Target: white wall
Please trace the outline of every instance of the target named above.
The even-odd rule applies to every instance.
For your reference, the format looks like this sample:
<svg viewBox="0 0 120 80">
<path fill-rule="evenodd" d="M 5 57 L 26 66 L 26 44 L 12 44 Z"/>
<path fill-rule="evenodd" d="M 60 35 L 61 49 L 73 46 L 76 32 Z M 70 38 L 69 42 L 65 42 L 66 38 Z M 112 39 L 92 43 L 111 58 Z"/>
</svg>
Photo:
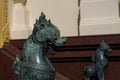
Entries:
<svg viewBox="0 0 120 80">
<path fill-rule="evenodd" d="M 81 0 L 80 10 L 81 14 L 80 29 L 80 34 L 81 36 L 86 35 L 99 35 L 114 34 L 120 34 L 120 20 L 119 15 L 118 0 Z"/>
<path fill-rule="evenodd" d="M 28 0 L 26 7 L 29 11 L 30 16 L 29 17 L 30 23 L 30 27 L 34 28 L 33 27 L 33 23 L 34 24 L 36 19 L 39 18 L 41 12 L 43 11 L 45 14 L 47 18 L 47 19 L 51 19 L 51 20 L 53 23 L 54 24 L 60 29 L 62 37 L 63 36 L 77 36 L 78 34 L 77 22 L 78 14 L 79 11 L 77 10 L 79 9 L 78 6 L 78 0 Z"/>
<path fill-rule="evenodd" d="M 78 4 L 78 0 L 28 0 L 26 6 L 25 5 L 26 10 L 25 15 L 25 22 L 26 26 L 23 28 L 23 26 L 22 26 L 20 31 L 19 28 L 16 28 L 16 30 L 13 28 L 13 34 L 14 38 L 11 39 L 23 39 L 30 35 L 34 24 L 37 18 L 39 18 L 41 12 L 44 12 L 47 18 L 47 19 L 51 19 L 52 23 L 56 25 L 60 30 L 61 32 L 61 36 L 76 36 L 81 35 L 79 36 L 90 35 L 96 35 L 113 34 L 119 34 L 120 32 L 120 20 L 119 15 L 118 0 L 81 0 L 80 5 L 80 20 L 80 24 L 79 28 L 80 34 L 78 34 L 78 22 L 77 24 L 78 18 L 79 9 Z M 11 0 L 9 0 L 9 19 L 11 27 L 13 27 L 12 22 L 11 18 L 12 19 L 14 15 L 12 15 L 12 10 L 14 7 L 13 1 Z M 18 36 L 16 36 L 15 32 L 19 32 L 19 38 L 17 38 Z M 20 19 L 21 17 L 20 15 L 16 20 Z M 26 37 L 24 34 L 23 32 L 26 32 Z M 25 28 L 27 29 L 25 30 L 24 28 Z M 17 29 L 19 31 L 16 31 Z M 19 8 L 18 6 L 17 8 Z M 19 24 L 18 26 L 20 26 Z M 29 32 L 30 30 L 30 34 Z M 23 34 L 21 34 L 22 32 Z"/>
</svg>

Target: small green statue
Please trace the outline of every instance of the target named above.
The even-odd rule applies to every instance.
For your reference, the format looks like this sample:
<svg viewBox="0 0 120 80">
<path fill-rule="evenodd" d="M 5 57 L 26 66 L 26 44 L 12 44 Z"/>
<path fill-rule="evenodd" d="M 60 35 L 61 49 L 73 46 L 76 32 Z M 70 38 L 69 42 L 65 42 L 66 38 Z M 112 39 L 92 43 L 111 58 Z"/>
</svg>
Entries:
<svg viewBox="0 0 120 80">
<path fill-rule="evenodd" d="M 13 68 L 14 72 L 18 75 L 19 79 L 20 80 L 55 80 L 55 70 L 53 66 L 51 64 L 47 56 L 45 56 L 49 53 L 51 54 L 55 53 L 55 47 L 58 46 L 63 46 L 66 41 L 66 38 L 61 38 L 60 36 L 60 32 L 56 26 L 52 24 L 50 20 L 47 20 L 44 14 L 45 13 L 41 13 L 41 15 L 34 25 L 34 28 L 32 33 L 26 41 L 23 47 L 22 52 L 22 59 L 19 59 L 18 55 L 16 56 L 16 60 L 14 61 Z"/>
<path fill-rule="evenodd" d="M 84 70 L 85 74 L 84 80 L 105 80 L 104 77 L 104 71 L 108 64 L 108 58 L 107 60 L 108 54 L 108 53 L 112 51 L 112 50 L 108 44 L 103 41 L 99 44 L 101 45 L 99 47 L 96 51 L 96 54 L 92 56 L 92 58 L 93 64 L 88 66 L 86 66 Z"/>
</svg>

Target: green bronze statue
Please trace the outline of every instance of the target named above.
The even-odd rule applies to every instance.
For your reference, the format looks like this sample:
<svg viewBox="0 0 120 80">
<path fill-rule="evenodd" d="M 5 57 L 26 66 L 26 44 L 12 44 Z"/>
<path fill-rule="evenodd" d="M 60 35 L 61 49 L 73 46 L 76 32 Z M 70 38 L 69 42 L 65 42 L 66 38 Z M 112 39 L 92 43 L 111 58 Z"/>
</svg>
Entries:
<svg viewBox="0 0 120 80">
<path fill-rule="evenodd" d="M 48 53 L 53 54 L 55 53 L 55 47 L 59 46 L 63 46 L 66 41 L 66 38 L 64 38 L 60 37 L 60 32 L 58 28 L 54 25 L 52 24 L 50 20 L 47 20 L 44 14 L 45 13 L 41 13 L 41 15 L 38 20 L 37 18 L 35 25 L 34 23 L 34 26 L 33 31 L 31 35 L 29 37 L 24 44 L 22 51 L 22 56 L 21 60 L 17 54 L 16 59 L 14 62 L 13 67 L 14 72 L 18 75 L 19 79 L 20 80 L 55 80 L 55 70 L 53 66 L 51 64 L 47 56 L 46 56 Z"/>
<path fill-rule="evenodd" d="M 96 54 L 92 56 L 92 58 L 93 64 L 85 67 L 84 72 L 85 72 L 85 76 L 84 80 L 105 80 L 104 77 L 104 71 L 108 64 L 108 58 L 107 60 L 108 53 L 112 51 L 113 50 L 109 48 L 111 47 L 106 43 L 105 43 L 103 40 L 100 44 L 99 48 L 96 50 Z"/>
</svg>

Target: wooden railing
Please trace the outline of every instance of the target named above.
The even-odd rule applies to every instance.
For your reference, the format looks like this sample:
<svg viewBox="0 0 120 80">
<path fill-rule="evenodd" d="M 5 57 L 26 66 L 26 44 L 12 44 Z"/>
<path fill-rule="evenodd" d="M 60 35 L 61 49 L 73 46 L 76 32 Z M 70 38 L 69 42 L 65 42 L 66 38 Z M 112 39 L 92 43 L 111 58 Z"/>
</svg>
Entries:
<svg viewBox="0 0 120 80">
<path fill-rule="evenodd" d="M 59 80 L 83 80 L 84 76 L 84 72 L 83 71 L 84 67 L 92 63 L 91 60 L 91 56 L 96 53 L 95 52 L 99 45 L 102 40 L 103 40 L 109 44 L 113 50 L 112 51 L 109 55 L 108 60 L 109 60 L 109 64 L 105 71 L 105 80 L 120 80 L 120 75 L 119 77 L 120 72 L 119 67 L 120 69 L 120 35 L 106 35 L 102 36 L 90 36 L 72 37 L 68 37 L 68 39 L 66 44 L 64 47 L 60 47 L 56 48 L 56 52 L 58 52 L 54 55 L 48 55 L 48 56 L 50 59 L 57 72 L 56 78 Z M 1 80 L 8 80 L 9 77 L 9 80 L 16 80 L 17 78 L 16 74 L 15 76 L 11 68 L 12 65 L 16 55 L 17 54 L 21 55 L 21 50 L 23 45 L 25 41 L 26 40 L 11 40 L 2 50 L 1 48 L 0 55 L 0 76 Z"/>
</svg>

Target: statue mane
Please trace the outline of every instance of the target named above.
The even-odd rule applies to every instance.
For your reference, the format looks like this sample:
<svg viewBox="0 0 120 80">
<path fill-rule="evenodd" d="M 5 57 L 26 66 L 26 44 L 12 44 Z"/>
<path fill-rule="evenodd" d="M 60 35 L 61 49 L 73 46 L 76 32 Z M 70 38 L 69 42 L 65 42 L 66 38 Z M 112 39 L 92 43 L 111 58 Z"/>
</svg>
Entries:
<svg viewBox="0 0 120 80">
<path fill-rule="evenodd" d="M 38 18 L 40 19 L 36 19 L 36 24 L 35 22 L 32 34 L 33 39 L 39 43 L 40 42 L 54 42 L 56 39 L 60 37 L 60 32 L 58 28 L 56 26 L 52 24 L 50 18 L 48 21 L 46 18 L 45 14 L 42 12 L 40 17 Z"/>
</svg>

